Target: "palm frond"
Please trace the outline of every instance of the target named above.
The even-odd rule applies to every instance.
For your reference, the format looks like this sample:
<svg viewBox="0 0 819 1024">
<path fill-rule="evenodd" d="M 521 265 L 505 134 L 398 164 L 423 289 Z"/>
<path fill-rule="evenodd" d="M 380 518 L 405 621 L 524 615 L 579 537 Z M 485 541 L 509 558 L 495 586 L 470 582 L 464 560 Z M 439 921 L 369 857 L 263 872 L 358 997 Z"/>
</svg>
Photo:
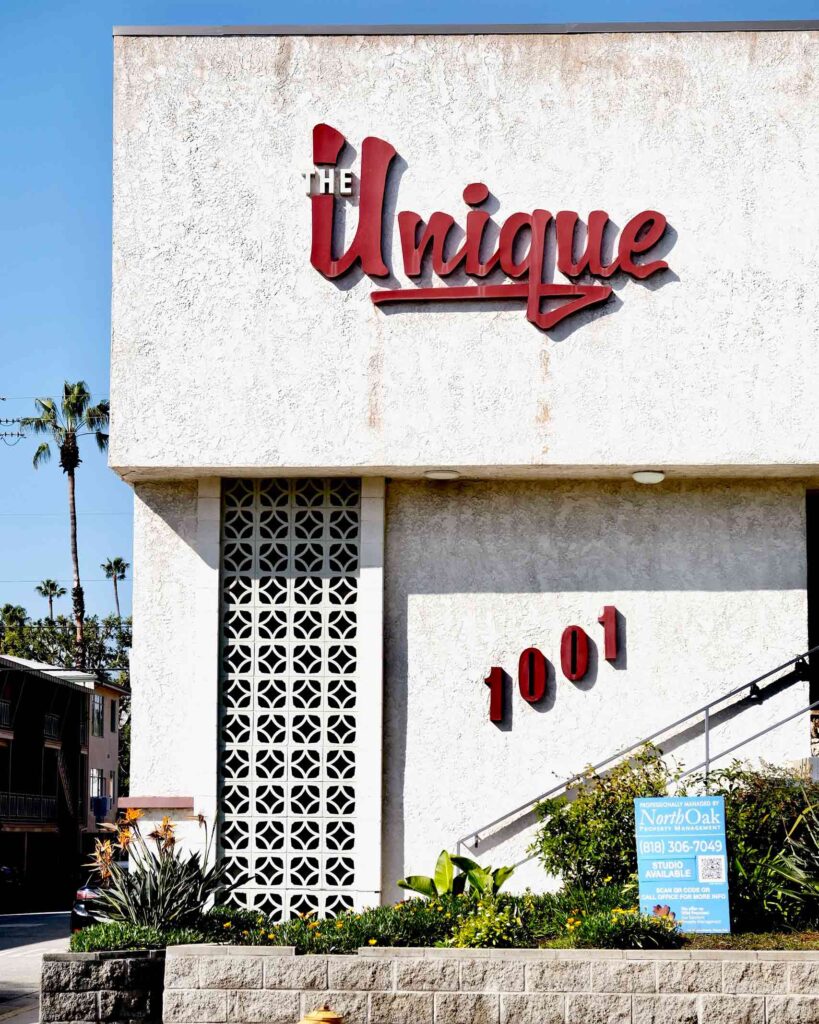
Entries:
<svg viewBox="0 0 819 1024">
<path fill-rule="evenodd" d="M 110 405 L 108 400 L 102 400 L 97 405 L 87 408 L 84 414 L 84 423 L 90 429 L 95 430 L 99 430 L 107 426 L 110 418 Z"/>
<path fill-rule="evenodd" d="M 95 433 L 95 438 L 98 448 L 101 452 L 107 451 L 109 442 L 109 434 L 98 430 Z"/>
<path fill-rule="evenodd" d="M 33 465 L 36 470 L 41 464 L 47 463 L 51 458 L 51 450 L 49 445 L 46 441 L 39 445 L 34 454 L 33 459 Z"/>
<path fill-rule="evenodd" d="M 70 429 L 75 429 L 83 423 L 86 411 L 90 405 L 91 397 L 85 382 L 80 380 L 72 384 L 66 380 L 63 387 L 62 412 L 66 427 Z"/>
</svg>

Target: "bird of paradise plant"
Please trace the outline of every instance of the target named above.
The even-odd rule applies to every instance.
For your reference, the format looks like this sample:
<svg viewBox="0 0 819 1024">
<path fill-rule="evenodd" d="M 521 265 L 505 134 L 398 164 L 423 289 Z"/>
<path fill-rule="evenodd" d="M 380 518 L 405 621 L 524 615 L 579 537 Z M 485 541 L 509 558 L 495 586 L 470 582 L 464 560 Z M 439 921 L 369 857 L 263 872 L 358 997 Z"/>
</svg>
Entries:
<svg viewBox="0 0 819 1024">
<path fill-rule="evenodd" d="M 99 901 L 101 911 L 107 919 L 161 928 L 184 927 L 195 923 L 201 914 L 212 905 L 225 899 L 232 887 L 227 878 L 226 865 L 212 855 L 213 832 L 202 815 L 196 818 L 205 832 L 205 852 L 183 852 L 177 847 L 176 824 L 167 815 L 145 837 L 140 827 L 141 812 L 131 808 L 117 823 L 104 826 L 114 834 L 111 839 L 97 840 L 90 865 L 101 882 Z M 117 853 L 130 855 L 129 867 L 125 868 L 116 859 Z"/>
</svg>

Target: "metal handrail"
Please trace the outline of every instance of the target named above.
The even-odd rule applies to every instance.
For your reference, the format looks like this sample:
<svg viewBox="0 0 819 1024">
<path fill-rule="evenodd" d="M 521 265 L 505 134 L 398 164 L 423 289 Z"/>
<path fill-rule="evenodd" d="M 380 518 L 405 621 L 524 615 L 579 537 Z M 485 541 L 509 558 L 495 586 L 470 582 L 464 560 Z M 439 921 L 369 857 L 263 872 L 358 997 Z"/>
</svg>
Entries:
<svg viewBox="0 0 819 1024">
<path fill-rule="evenodd" d="M 800 671 L 808 668 L 806 659 L 819 652 L 818 644 L 750 681 L 727 692 L 639 740 L 592 766 L 589 770 L 595 772 L 613 763 L 680 725 L 701 715 L 705 716 L 705 740 L 706 760 L 696 767 L 684 773 L 685 775 L 704 767 L 707 773 L 711 763 L 795 717 L 819 706 L 817 701 L 753 736 L 716 755 L 710 755 L 710 709 L 747 690 L 749 698 L 760 699 L 762 695 L 758 684 L 794 664 Z M 479 827 L 458 839 L 457 852 L 471 839 L 473 848 L 479 845 L 481 834 L 524 811 L 529 810 L 541 801 L 569 789 L 578 779 L 579 775 L 574 775 L 565 781 L 522 804 L 490 822 Z"/>
</svg>

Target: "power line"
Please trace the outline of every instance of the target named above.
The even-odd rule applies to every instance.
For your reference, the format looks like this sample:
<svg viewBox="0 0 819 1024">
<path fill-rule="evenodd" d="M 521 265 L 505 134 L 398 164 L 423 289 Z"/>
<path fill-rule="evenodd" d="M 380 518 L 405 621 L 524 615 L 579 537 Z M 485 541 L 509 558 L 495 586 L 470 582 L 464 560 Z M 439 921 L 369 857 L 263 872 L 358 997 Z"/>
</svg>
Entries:
<svg viewBox="0 0 819 1024">
<path fill-rule="evenodd" d="M 21 580 L 0 580 L 0 584 L 6 584 L 41 583 L 43 579 L 25 579 Z M 91 579 L 84 579 L 81 581 L 83 586 L 87 583 L 104 583 L 111 584 L 111 579 L 107 578 L 93 578 Z M 57 578 L 54 582 L 61 583 L 73 583 L 72 578 Z M 126 577 L 125 579 L 118 579 L 118 584 L 125 583 L 130 583 L 131 579 Z"/>
<path fill-rule="evenodd" d="M 45 513 L 13 512 L 0 512 L 0 517 L 21 517 L 25 518 L 44 517 L 50 517 L 63 518 L 66 514 L 65 512 Z M 130 511 L 115 511 L 111 512 L 77 512 L 77 516 L 131 516 L 134 514 Z"/>
</svg>

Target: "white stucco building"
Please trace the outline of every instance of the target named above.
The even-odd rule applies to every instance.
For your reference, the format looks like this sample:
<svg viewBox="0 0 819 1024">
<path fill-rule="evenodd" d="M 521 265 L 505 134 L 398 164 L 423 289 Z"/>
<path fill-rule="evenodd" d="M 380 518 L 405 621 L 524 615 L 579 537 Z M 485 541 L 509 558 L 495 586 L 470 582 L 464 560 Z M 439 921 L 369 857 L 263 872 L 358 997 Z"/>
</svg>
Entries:
<svg viewBox="0 0 819 1024">
<path fill-rule="evenodd" d="M 417 30 L 118 29 L 115 40 L 114 255 L 111 464 L 133 486 L 135 505 L 132 802 L 158 813 L 218 815 L 221 846 L 249 904 L 272 912 L 323 911 L 390 898 L 401 875 L 428 871 L 438 851 L 601 759 L 819 643 L 817 573 L 809 574 L 819 523 L 811 492 L 818 485 L 819 236 L 819 23 L 761 25 Z M 809 683 L 801 681 L 713 716 L 712 755 L 792 717 L 737 753 L 781 763 L 809 756 Z M 526 810 L 483 832 L 477 855 L 496 864 L 524 858 L 533 816 Z M 700 720 L 665 737 L 664 747 L 692 767 L 705 756 Z M 538 866 L 528 861 L 516 878 L 542 885 Z M 490 720 L 491 670 L 504 695 Z M 662 483 L 641 486 L 633 472 L 662 471 Z"/>
</svg>

